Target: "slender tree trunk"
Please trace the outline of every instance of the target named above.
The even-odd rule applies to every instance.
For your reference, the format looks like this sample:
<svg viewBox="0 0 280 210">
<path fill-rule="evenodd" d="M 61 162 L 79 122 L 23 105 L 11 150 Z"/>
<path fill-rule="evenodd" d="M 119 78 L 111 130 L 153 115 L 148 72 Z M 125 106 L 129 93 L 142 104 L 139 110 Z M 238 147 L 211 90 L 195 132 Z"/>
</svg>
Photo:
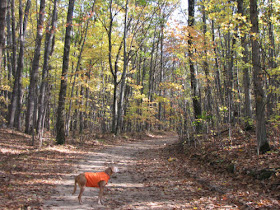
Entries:
<svg viewBox="0 0 280 210">
<path fill-rule="evenodd" d="M 11 64 L 12 68 L 12 74 L 14 78 L 14 84 L 12 93 L 10 99 L 11 101 L 9 105 L 8 111 L 9 111 L 7 119 L 9 128 L 14 126 L 14 118 L 16 109 L 17 91 L 17 85 L 16 78 L 17 80 L 16 73 L 16 63 L 17 47 L 16 36 L 15 17 L 15 0 L 11 0 L 11 17 L 12 35 L 12 60 Z"/>
<path fill-rule="evenodd" d="M 70 52 L 71 36 L 72 23 L 74 8 L 75 0 L 69 0 L 69 5 L 68 10 L 66 27 L 65 40 L 64 47 L 63 64 L 61 78 L 61 84 L 59 96 L 58 106 L 57 110 L 57 114 L 56 131 L 57 129 L 56 140 L 57 144 L 64 144 L 65 142 L 65 130 L 64 126 L 65 116 L 65 104 L 67 88 L 67 76 L 69 65 L 69 56 Z"/>
<path fill-rule="evenodd" d="M 120 56 L 121 50 L 123 46 L 123 39 L 119 46 L 119 48 L 115 59 L 114 66 L 113 68 L 112 52 L 113 48 L 112 38 L 113 20 L 114 22 L 113 9 L 113 4 L 112 0 L 110 0 L 109 5 L 109 12 L 110 18 L 109 16 L 110 21 L 109 24 L 109 28 L 106 28 L 107 33 L 108 37 L 108 47 L 109 51 L 108 53 L 109 65 L 110 69 L 113 79 L 113 86 L 114 84 L 113 95 L 112 114 L 112 127 L 111 132 L 116 134 L 117 128 L 118 109 L 118 105 L 117 94 L 118 86 L 120 82 L 117 77 L 118 71 L 118 67 Z"/>
<path fill-rule="evenodd" d="M 9 9 L 7 9 L 6 19 L 7 29 L 7 46 L 8 46 L 12 49 L 12 41 L 11 20 L 11 10 Z M 12 82 L 11 82 L 13 78 L 12 61 L 13 63 L 12 56 L 12 50 L 8 50 L 7 51 L 7 63 L 8 73 L 7 77 L 9 82 L 10 87 L 12 86 Z M 11 99 L 11 92 L 9 91 L 7 91 L 7 101 Z M 8 8 L 11 8 L 11 5 L 10 7 L 11 2 L 9 0 L 8 3 Z M 5 117 L 7 120 L 7 115 Z"/>
<path fill-rule="evenodd" d="M 211 93 L 210 85 L 209 74 L 209 66 L 207 60 L 207 50 L 205 49 L 204 53 L 205 55 L 205 59 L 203 62 L 203 68 L 205 73 L 206 79 L 205 96 L 206 94 L 206 109 L 207 115 L 208 115 L 212 116 Z M 204 44 L 205 48 L 208 48 L 207 47 L 207 39 L 206 35 L 207 31 L 206 17 L 205 4 L 205 0 L 202 6 L 202 8 L 203 18 L 202 16 L 203 22 L 203 26 Z"/>
<path fill-rule="evenodd" d="M 70 96 L 69 105 L 68 113 L 66 115 L 66 124 L 65 128 L 66 136 L 69 136 L 71 120 L 71 113 L 73 101 L 72 98 L 73 98 L 76 85 L 76 81 L 78 69 L 78 67 L 77 65 L 76 72 L 74 75 L 73 81 L 72 83 L 71 81 L 72 85 Z M 72 73 L 74 73 L 73 71 Z"/>
<path fill-rule="evenodd" d="M 113 95 L 112 115 L 112 133 L 116 133 L 117 121 L 117 88 L 118 84 L 117 79 L 117 68 L 116 70 L 117 65 L 115 65 L 115 69 L 113 68 L 112 53 L 112 45 L 113 47 L 112 40 L 112 36 L 113 18 L 112 9 L 113 5 L 111 4 L 113 4 L 112 0 L 110 0 L 109 4 L 109 8 L 110 18 L 109 28 L 107 32 L 108 38 L 108 45 L 109 51 L 108 55 L 110 70 L 113 77 L 114 90 Z"/>
<path fill-rule="evenodd" d="M 218 97 L 221 104 L 224 104 L 224 101 L 222 91 L 220 75 L 219 64 L 218 60 L 217 47 L 214 48 L 215 60 L 215 69 L 216 67 L 215 76 L 215 81 L 217 88 Z M 213 43 L 216 43 L 215 32 L 214 33 L 215 24 L 213 19 L 212 24 L 212 39 Z"/>
<path fill-rule="evenodd" d="M 44 125 L 44 121 L 46 113 L 46 102 L 47 94 L 47 90 L 48 80 L 47 82 L 49 67 L 49 59 L 51 55 L 53 40 L 54 40 L 54 36 L 57 23 L 57 0 L 54 0 L 53 4 L 52 21 L 49 28 L 49 26 L 46 27 L 45 50 L 44 48 L 44 60 L 42 72 L 42 81 L 41 85 L 40 90 L 38 105 L 38 113 L 37 128 L 37 132 L 39 136 L 39 147 L 42 143 L 42 138 Z"/>
<path fill-rule="evenodd" d="M 88 86 L 86 89 L 85 104 L 84 120 L 84 128 L 87 129 L 89 128 L 89 108 L 90 100 L 89 102 L 90 95 L 90 91 Z M 90 73 L 91 69 L 90 68 L 86 74 L 85 73 L 86 78 L 86 82 L 87 84 L 89 83 L 91 79 L 90 77 Z"/>
<path fill-rule="evenodd" d="M 15 14 L 15 0 L 11 0 L 11 19 L 12 23 L 11 21 L 12 29 L 12 70 L 14 78 L 16 74 L 16 67 L 17 59 L 16 61 L 17 53 L 17 44 L 16 37 Z"/>
<path fill-rule="evenodd" d="M 79 111 L 79 116 L 80 120 L 79 118 L 80 123 L 78 124 L 80 124 L 79 127 L 79 134 L 82 134 L 84 127 L 83 122 L 84 124 L 84 99 L 83 101 L 84 95 L 84 88 L 85 87 L 81 86 L 80 94 L 81 98 Z"/>
<path fill-rule="evenodd" d="M 117 124 L 115 132 L 116 135 L 119 132 L 121 132 L 123 122 L 124 104 L 124 98 L 126 82 L 127 68 L 128 63 L 127 60 L 126 44 L 127 28 L 127 22 L 128 4 L 128 0 L 126 0 L 125 7 L 125 11 L 124 28 L 123 47 L 124 48 L 123 51 L 124 60 L 122 78 L 121 78 L 120 97 L 118 107 L 118 113 Z"/>
<path fill-rule="evenodd" d="M 162 101 L 161 100 L 162 94 L 163 96 L 163 91 L 161 89 L 161 84 L 163 81 L 163 49 L 164 31 L 164 18 L 163 16 L 160 25 L 160 67 L 159 84 L 159 94 L 160 98 L 158 110 L 158 118 L 159 122 L 160 122 L 158 127 L 160 131 L 162 128 L 163 108 L 164 105 Z"/>
<path fill-rule="evenodd" d="M 275 49 L 274 30 L 274 26 L 271 20 L 271 17 L 273 13 L 274 8 L 273 7 L 273 0 L 269 0 L 268 21 L 268 27 L 269 41 L 270 45 L 268 47 L 268 54 L 269 58 L 268 65 L 269 69 L 272 69 L 277 67 L 276 63 L 275 62 Z M 268 99 L 267 109 L 267 113 L 268 119 L 273 113 L 273 108 L 275 108 L 277 99 L 277 95 L 274 93 L 269 93 L 268 95 L 269 101 Z M 275 86 L 275 80 L 277 80 L 277 78 L 270 78 L 269 81 L 269 85 L 274 86 Z"/>
<path fill-rule="evenodd" d="M 249 71 L 247 65 L 246 65 L 249 61 L 248 57 L 249 51 L 248 53 L 248 48 L 246 40 L 246 35 L 244 34 L 241 38 L 241 44 L 244 50 L 242 53 L 243 57 L 243 66 L 245 67 L 242 67 L 243 75 L 243 84 L 245 101 L 244 104 L 244 109 L 245 125 L 246 129 L 251 129 L 251 125 L 249 121 L 252 119 L 251 103 L 250 96 L 250 82 Z M 238 13 L 242 16 L 244 16 L 244 13 L 243 0 L 238 0 Z M 243 21 L 240 25 L 240 29 L 241 28 L 243 27 L 245 23 Z"/>
<path fill-rule="evenodd" d="M 83 51 L 87 36 L 88 28 L 90 19 L 89 17 L 86 23 L 86 28 L 85 33 L 83 38 L 82 36 L 82 41 L 81 46 L 78 57 L 78 61 L 76 67 L 76 71 L 74 75 L 74 81 L 72 85 L 72 87 L 70 99 L 69 104 L 69 108 L 68 112 L 66 116 L 66 133 L 67 137 L 69 134 L 70 122 L 70 118 L 72 106 L 72 99 L 74 95 L 74 90 L 76 82 L 76 78 L 80 69 L 80 65 L 82 60 L 82 55 Z M 95 12 L 94 11 L 94 9 L 95 1 L 94 1 L 92 6 L 91 13 Z"/>
<path fill-rule="evenodd" d="M 17 116 L 19 113 L 18 119 L 20 120 L 21 103 L 22 95 L 22 74 L 24 58 L 23 55 L 24 51 L 23 46 L 24 48 L 24 40 L 23 25 L 22 4 L 22 0 L 20 0 L 19 12 L 19 16 L 20 20 L 19 19 L 20 31 L 20 49 L 17 62 L 18 61 L 15 79 L 14 90 L 15 88 L 15 100 L 12 108 L 16 110 L 13 110 L 14 116 L 13 122 L 15 123 L 12 125 L 19 129 L 21 125 L 21 123 L 17 121 Z"/>
<path fill-rule="evenodd" d="M 31 4 L 31 0 L 26 1 L 26 5 L 24 13 L 23 14 L 22 1 L 20 0 L 19 12 L 20 20 L 20 49 L 18 61 L 17 71 L 17 75 L 15 80 L 17 83 L 17 94 L 16 107 L 15 122 L 14 126 L 19 130 L 21 130 L 22 125 L 21 124 L 22 99 L 23 95 L 22 86 L 22 76 L 24 65 L 24 58 L 25 38 L 25 34 L 27 26 L 29 11 Z"/>
<path fill-rule="evenodd" d="M 230 32 L 229 31 L 225 37 L 226 53 L 226 59 L 225 72 L 226 78 L 225 83 L 226 91 L 226 95 L 228 111 L 228 121 L 229 131 L 231 134 L 231 125 L 233 117 L 232 113 L 233 113 L 233 89 L 233 47 L 235 43 L 235 39 L 233 38 L 232 37 Z"/>
<path fill-rule="evenodd" d="M 157 27 L 155 27 L 154 32 L 153 42 L 151 51 L 150 55 L 151 54 L 150 62 L 149 75 L 149 83 L 148 98 L 151 103 L 153 100 L 153 95 L 154 91 L 153 93 L 154 81 L 154 56 L 156 49 L 156 45 L 158 41 L 156 41 L 157 33 Z"/>
<path fill-rule="evenodd" d="M 193 54 L 192 49 L 193 51 L 192 35 L 190 34 L 189 33 L 188 48 L 189 64 L 191 77 L 191 81 L 192 97 L 194 113 L 194 118 L 197 119 L 201 116 L 201 105 L 199 99 L 198 88 L 195 70 L 194 64 L 192 60 Z M 189 15 L 188 20 L 188 25 L 189 27 L 193 27 L 194 25 L 194 11 L 195 0 L 188 0 L 189 5 L 188 6 Z M 196 124 L 196 131 L 197 133 L 200 132 L 201 127 L 200 122 L 197 121 Z"/>
<path fill-rule="evenodd" d="M 0 3 L 0 70 L 1 72 L 2 62 L 2 58 L 3 50 L 5 46 L 5 35 L 6 19 L 7 4 L 7 0 L 1 0 Z"/>
<path fill-rule="evenodd" d="M 36 43 L 33 61 L 32 64 L 32 69 L 30 77 L 29 94 L 28 99 L 28 103 L 26 116 L 25 131 L 26 133 L 30 134 L 32 128 L 34 129 L 35 122 L 32 120 L 34 119 L 33 114 L 33 112 L 34 114 L 36 109 L 34 105 L 36 98 L 36 93 L 35 95 L 39 74 L 38 69 L 39 71 L 39 64 L 41 53 L 41 46 L 43 35 L 43 28 L 45 12 L 45 0 L 41 0 L 40 3 L 39 18 L 37 24 L 37 32 Z"/>
<path fill-rule="evenodd" d="M 250 0 L 250 17 L 252 26 L 251 28 L 252 36 L 251 34 L 252 50 L 252 54 L 253 74 L 254 90 L 256 110 L 256 128 L 257 142 L 258 148 L 257 146 L 258 153 L 264 153 L 270 149 L 269 143 L 268 143 L 266 134 L 266 130 L 265 123 L 266 125 L 265 112 L 265 96 L 263 88 L 263 74 L 260 61 L 260 46 L 258 40 L 259 31 L 258 24 L 258 15 L 257 0 Z"/>
<path fill-rule="evenodd" d="M 216 68 L 215 74 L 216 96 L 217 96 L 216 100 L 214 98 L 214 101 L 216 101 L 215 105 L 216 114 L 217 118 L 217 127 L 218 133 L 220 129 L 219 127 L 220 121 L 221 123 L 221 118 L 219 108 L 219 104 L 223 104 L 223 97 L 221 85 L 220 75 L 218 59 L 217 51 L 217 47 L 214 48 L 215 60 L 215 70 Z M 214 29 L 215 24 L 214 20 L 212 20 L 212 24 L 211 28 L 212 34 L 212 40 L 215 45 L 215 33 Z"/>
<path fill-rule="evenodd" d="M 12 42 L 13 42 L 12 46 L 13 50 L 12 57 L 12 69 L 14 80 L 13 90 L 12 92 L 11 101 L 9 107 L 8 121 L 9 127 L 13 127 L 14 126 L 14 122 L 16 107 L 17 95 L 18 97 L 17 89 L 18 91 L 17 84 L 18 86 L 17 78 L 16 67 L 17 47 L 16 36 L 15 17 L 15 1 L 13 0 L 11 0 L 11 12 L 12 18 L 11 16 L 12 22 Z"/>
</svg>

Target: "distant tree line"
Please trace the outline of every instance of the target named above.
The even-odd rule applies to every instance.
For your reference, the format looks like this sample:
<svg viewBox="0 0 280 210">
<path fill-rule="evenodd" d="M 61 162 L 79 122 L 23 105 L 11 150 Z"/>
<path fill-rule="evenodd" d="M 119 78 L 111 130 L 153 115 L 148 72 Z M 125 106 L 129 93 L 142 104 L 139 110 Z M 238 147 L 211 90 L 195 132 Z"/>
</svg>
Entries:
<svg viewBox="0 0 280 210">
<path fill-rule="evenodd" d="M 188 8 L 183 10 L 177 0 L 109 0 L 105 1 L 59 0 L 42 0 L 38 1 L 24 0 L 2 0 L 0 6 L 0 125 L 17 129 L 33 135 L 41 147 L 44 131 L 49 130 L 55 135 L 58 144 L 64 144 L 67 136 L 81 134 L 87 131 L 119 134 L 125 132 L 139 132 L 158 129 L 176 131 L 182 139 L 191 139 L 200 134 L 218 133 L 227 130 L 230 136 L 233 127 L 238 125 L 246 129 L 256 129 L 258 151 L 263 152 L 269 149 L 269 137 L 266 126 L 277 130 L 279 114 L 279 49 L 280 3 L 276 0 L 239 0 L 235 1 L 219 0 L 188 0 Z M 183 18 L 174 21 L 174 12 L 180 10 Z"/>
</svg>

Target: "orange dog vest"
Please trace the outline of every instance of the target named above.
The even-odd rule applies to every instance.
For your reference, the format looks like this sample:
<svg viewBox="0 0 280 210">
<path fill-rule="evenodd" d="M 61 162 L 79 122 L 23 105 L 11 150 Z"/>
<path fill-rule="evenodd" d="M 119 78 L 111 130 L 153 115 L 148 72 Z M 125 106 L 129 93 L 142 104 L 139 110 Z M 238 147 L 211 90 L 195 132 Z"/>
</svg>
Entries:
<svg viewBox="0 0 280 210">
<path fill-rule="evenodd" d="M 90 172 L 85 172 L 85 176 L 87 180 L 86 187 L 99 187 L 98 183 L 101 181 L 106 181 L 107 184 L 108 182 L 110 178 L 110 177 L 107 173 L 103 172 L 96 172 L 98 173 Z"/>
</svg>

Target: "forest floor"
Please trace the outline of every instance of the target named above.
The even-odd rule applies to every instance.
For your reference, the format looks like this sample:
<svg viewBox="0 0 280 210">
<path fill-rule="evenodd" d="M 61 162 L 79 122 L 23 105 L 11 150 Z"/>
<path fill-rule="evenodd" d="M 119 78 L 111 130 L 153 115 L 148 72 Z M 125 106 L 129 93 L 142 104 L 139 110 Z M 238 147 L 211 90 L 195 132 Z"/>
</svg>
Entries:
<svg viewBox="0 0 280 210">
<path fill-rule="evenodd" d="M 279 144 L 275 143 L 271 151 L 263 155 L 256 155 L 252 134 L 234 133 L 232 140 L 228 141 L 225 134 L 215 138 L 206 138 L 192 143 L 186 142 L 184 151 L 178 145 L 177 135 L 167 134 L 142 135 L 137 137 L 117 138 L 110 136 L 92 136 L 89 140 L 82 138 L 70 141 L 62 146 L 54 145 L 50 137 L 44 144 L 43 148 L 39 150 L 30 145 L 31 137 L 16 131 L 0 128 L 0 209 L 152 209 L 280 209 L 280 152 Z M 97 205 L 98 188 L 86 188 L 83 198 L 84 203 L 80 205 L 77 198 L 78 194 L 72 195 L 75 175 L 85 171 L 100 171 L 113 164 L 120 168 L 120 172 L 114 175 L 108 184 L 108 190 L 105 194 L 105 206 Z"/>
</svg>

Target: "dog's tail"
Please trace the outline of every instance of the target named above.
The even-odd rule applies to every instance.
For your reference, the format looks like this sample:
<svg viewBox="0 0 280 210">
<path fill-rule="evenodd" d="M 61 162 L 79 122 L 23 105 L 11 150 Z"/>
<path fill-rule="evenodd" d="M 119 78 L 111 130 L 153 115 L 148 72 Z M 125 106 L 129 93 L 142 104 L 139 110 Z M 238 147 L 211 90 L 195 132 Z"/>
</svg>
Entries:
<svg viewBox="0 0 280 210">
<path fill-rule="evenodd" d="M 75 179 L 74 190 L 72 194 L 75 194 L 77 186 L 77 178 L 75 176 Z"/>
</svg>

